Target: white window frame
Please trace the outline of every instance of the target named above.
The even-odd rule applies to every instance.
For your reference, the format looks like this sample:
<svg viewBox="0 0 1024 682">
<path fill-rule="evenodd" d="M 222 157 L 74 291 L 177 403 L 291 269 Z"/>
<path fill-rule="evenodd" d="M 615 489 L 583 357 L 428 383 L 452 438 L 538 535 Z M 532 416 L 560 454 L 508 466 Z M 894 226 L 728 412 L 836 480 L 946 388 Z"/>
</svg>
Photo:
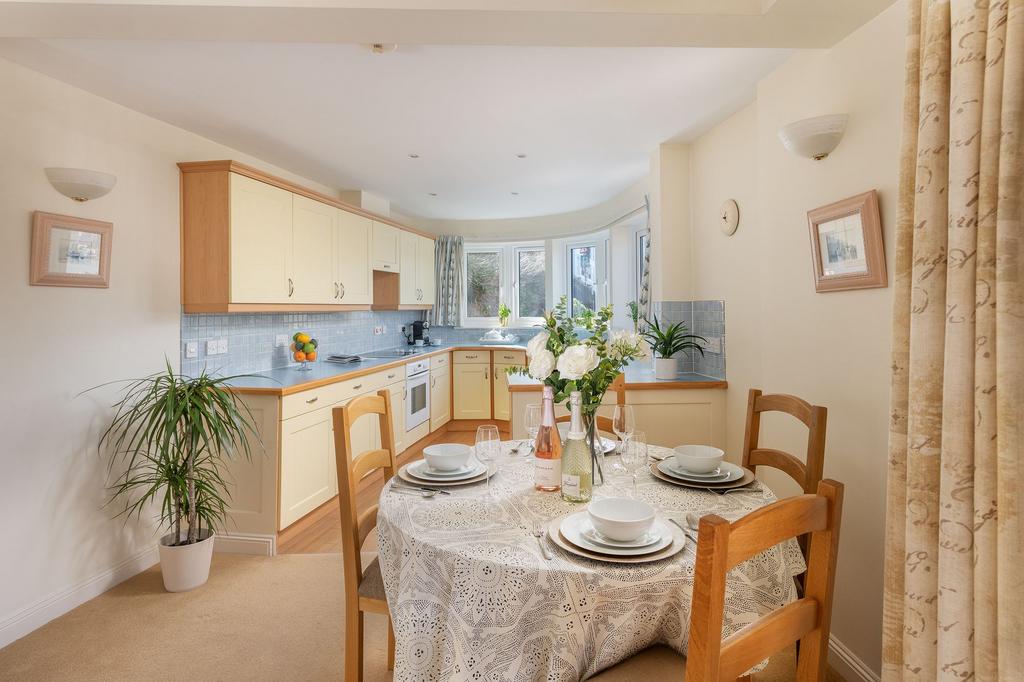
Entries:
<svg viewBox="0 0 1024 682">
<path fill-rule="evenodd" d="M 498 317 L 469 317 L 468 312 L 468 256 L 473 253 L 488 253 L 497 252 L 499 256 L 499 303 L 504 302 L 508 305 L 512 312 L 508 322 L 509 327 L 518 328 L 530 327 L 542 323 L 543 317 L 519 317 L 518 266 L 518 254 L 523 251 L 546 251 L 544 242 L 538 241 L 508 243 L 466 243 L 464 249 L 463 278 L 461 309 L 461 327 L 496 327 L 500 324 Z M 550 259 L 545 257 L 545 270 L 550 266 Z"/>
<path fill-rule="evenodd" d="M 565 265 L 563 281 L 562 285 L 569 304 L 569 311 L 572 315 L 572 257 L 571 253 L 573 249 L 591 247 L 595 249 L 596 306 L 597 310 L 607 304 L 609 296 L 609 282 L 607 262 L 607 256 L 609 237 L 604 233 L 588 235 L 586 239 L 569 240 L 564 245 L 563 261 Z"/>
</svg>

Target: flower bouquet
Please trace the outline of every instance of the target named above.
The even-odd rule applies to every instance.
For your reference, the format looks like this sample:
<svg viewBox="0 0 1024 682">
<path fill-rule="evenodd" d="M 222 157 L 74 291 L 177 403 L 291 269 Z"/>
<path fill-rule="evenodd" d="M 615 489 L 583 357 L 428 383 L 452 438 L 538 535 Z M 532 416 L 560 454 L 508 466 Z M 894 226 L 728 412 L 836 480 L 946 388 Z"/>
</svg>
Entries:
<svg viewBox="0 0 1024 682">
<path fill-rule="evenodd" d="M 553 388 L 555 404 L 565 402 L 572 391 L 580 391 L 582 400 L 581 407 L 594 469 L 593 478 L 595 485 L 603 484 L 603 470 L 595 443 L 596 429 L 596 413 L 602 402 L 605 393 L 615 379 L 631 361 L 644 356 L 646 347 L 643 338 L 636 331 L 611 330 L 612 306 L 608 305 L 596 311 L 589 310 L 577 302 L 575 307 L 581 310 L 577 315 L 569 315 L 567 297 L 563 296 L 553 310 L 545 314 L 544 329 L 530 340 L 527 346 L 528 367 L 509 368 L 509 374 L 526 374 Z M 578 334 L 581 330 L 587 334 L 581 339 Z"/>
</svg>

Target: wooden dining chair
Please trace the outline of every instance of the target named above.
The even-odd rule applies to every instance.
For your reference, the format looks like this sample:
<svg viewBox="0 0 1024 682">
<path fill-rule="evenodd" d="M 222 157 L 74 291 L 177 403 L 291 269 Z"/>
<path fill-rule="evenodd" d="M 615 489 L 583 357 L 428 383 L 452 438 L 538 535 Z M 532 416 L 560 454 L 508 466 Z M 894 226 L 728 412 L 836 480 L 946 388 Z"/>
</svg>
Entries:
<svg viewBox="0 0 1024 682">
<path fill-rule="evenodd" d="M 814 493 L 823 477 L 824 454 L 827 420 L 827 408 L 813 405 L 795 396 L 784 394 L 764 394 L 758 389 L 750 389 L 748 397 L 745 438 L 743 443 L 742 466 L 752 470 L 759 466 L 766 466 L 781 470 L 793 479 L 806 494 Z M 789 453 L 776 449 L 760 447 L 759 442 L 761 415 L 767 412 L 778 412 L 788 414 L 802 422 L 809 429 L 804 461 Z"/>
<path fill-rule="evenodd" d="M 732 523 L 716 515 L 703 516 L 699 524 L 687 659 L 676 655 L 670 660 L 664 647 L 651 648 L 593 678 L 605 682 L 634 679 L 646 674 L 656 665 L 662 670 L 671 668 L 685 677 L 685 682 L 723 682 L 746 678 L 747 670 L 796 642 L 800 644 L 795 677 L 799 682 L 818 682 L 825 679 L 833 593 L 843 499 L 843 485 L 833 480 L 823 480 L 815 493 L 784 499 L 755 511 Z M 738 564 L 779 543 L 806 534 L 811 536 L 805 592 L 802 597 L 763 616 L 723 640 L 722 633 L 728 572 Z"/>
<path fill-rule="evenodd" d="M 389 390 L 381 390 L 377 394 L 356 398 L 343 407 L 333 408 L 333 421 L 342 536 L 346 622 L 344 679 L 354 682 L 363 681 L 363 615 L 367 612 L 388 616 L 388 670 L 394 668 L 394 636 L 378 559 L 374 560 L 363 570 L 361 548 L 367 536 L 376 527 L 379 504 L 374 504 L 360 513 L 357 509 L 357 486 L 364 477 L 378 469 L 383 469 L 385 483 L 398 469 L 393 447 L 392 414 Z M 379 415 L 381 448 L 355 454 L 352 448 L 352 426 L 358 419 L 370 415 Z"/>
</svg>

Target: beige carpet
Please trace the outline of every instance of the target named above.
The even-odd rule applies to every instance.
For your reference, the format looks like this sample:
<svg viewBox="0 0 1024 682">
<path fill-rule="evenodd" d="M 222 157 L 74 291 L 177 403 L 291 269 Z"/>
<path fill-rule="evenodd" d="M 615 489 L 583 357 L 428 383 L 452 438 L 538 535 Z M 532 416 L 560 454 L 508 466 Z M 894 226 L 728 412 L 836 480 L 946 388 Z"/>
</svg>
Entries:
<svg viewBox="0 0 1024 682">
<path fill-rule="evenodd" d="M 0 680 L 336 680 L 341 678 L 344 627 L 340 555 L 285 555 L 267 558 L 218 554 L 207 586 L 182 595 L 164 592 L 158 567 L 148 570 L 0 650 Z M 366 681 L 391 680 L 385 664 L 386 623 L 382 617 L 366 615 Z M 629 670 L 632 679 L 672 679 L 674 669 L 668 656 L 656 657 L 642 670 Z M 754 679 L 773 682 L 792 679 L 793 656 L 789 654 L 775 657 L 769 670 Z"/>
</svg>

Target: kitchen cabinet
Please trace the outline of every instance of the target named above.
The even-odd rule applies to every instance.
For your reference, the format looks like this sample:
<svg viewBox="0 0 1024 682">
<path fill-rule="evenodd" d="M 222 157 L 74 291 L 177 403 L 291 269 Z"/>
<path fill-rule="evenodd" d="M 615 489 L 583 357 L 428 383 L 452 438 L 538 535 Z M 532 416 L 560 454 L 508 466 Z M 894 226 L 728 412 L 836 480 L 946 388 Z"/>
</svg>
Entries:
<svg viewBox="0 0 1024 682">
<path fill-rule="evenodd" d="M 373 221 L 367 218 L 335 208 L 337 219 L 334 240 L 335 281 L 337 285 L 335 302 L 347 304 L 371 304 L 373 300 L 373 284 L 371 260 Z"/>
<path fill-rule="evenodd" d="M 406 414 L 406 385 L 404 379 L 402 382 L 391 385 L 387 387 L 390 393 L 390 397 L 392 413 L 392 423 L 394 443 L 394 453 L 396 457 L 404 451 L 407 445 L 406 438 L 405 416 Z"/>
<path fill-rule="evenodd" d="M 393 272 L 400 272 L 400 235 L 407 234 L 393 226 L 373 220 L 372 229 L 372 269 Z"/>
<path fill-rule="evenodd" d="M 499 364 L 496 360 L 493 369 L 493 418 L 497 420 L 509 420 L 510 416 L 510 397 L 508 381 L 507 368 L 517 366 L 513 364 Z"/>
<path fill-rule="evenodd" d="M 292 197 L 291 247 L 292 252 L 290 272 L 291 288 L 289 300 L 306 304 L 329 304 L 336 301 L 336 279 L 337 269 L 334 248 L 339 210 L 332 206 L 297 195 Z"/>
<path fill-rule="evenodd" d="M 419 290 L 419 303 L 433 305 L 435 298 L 435 240 L 417 236 L 417 247 L 416 286 Z"/>
<path fill-rule="evenodd" d="M 229 177 L 230 199 L 228 216 L 230 252 L 230 291 L 223 291 L 232 303 L 289 303 L 291 290 L 289 280 L 291 269 L 293 205 L 291 192 L 233 173 Z"/>
<path fill-rule="evenodd" d="M 482 420 L 491 418 L 491 389 L 490 362 L 484 364 L 453 364 L 453 383 L 454 407 L 452 418 L 457 419 Z"/>
<path fill-rule="evenodd" d="M 280 503 L 280 517 L 279 528 L 284 528 L 332 498 L 337 492 L 337 474 L 335 464 L 331 407 L 315 410 L 282 422 L 281 436 Z"/>
<path fill-rule="evenodd" d="M 431 370 L 430 381 L 430 431 L 434 432 L 451 420 L 451 376 L 449 368 L 446 364 Z"/>
<path fill-rule="evenodd" d="M 420 305 L 420 291 L 418 287 L 417 269 L 418 265 L 418 248 L 420 237 L 414 233 L 402 232 L 400 239 L 400 305 Z"/>
</svg>

